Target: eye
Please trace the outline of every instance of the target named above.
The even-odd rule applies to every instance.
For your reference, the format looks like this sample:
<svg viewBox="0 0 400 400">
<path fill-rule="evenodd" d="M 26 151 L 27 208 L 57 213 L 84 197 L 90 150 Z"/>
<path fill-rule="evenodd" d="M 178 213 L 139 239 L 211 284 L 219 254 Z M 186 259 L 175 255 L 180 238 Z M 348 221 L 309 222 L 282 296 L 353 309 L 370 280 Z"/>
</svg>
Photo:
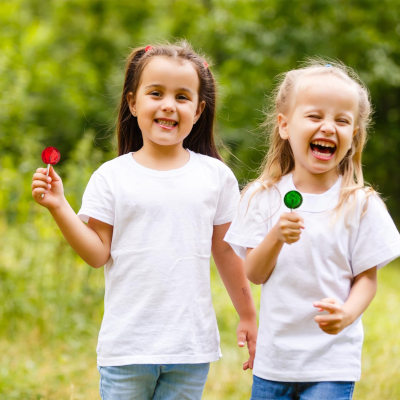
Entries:
<svg viewBox="0 0 400 400">
<path fill-rule="evenodd" d="M 351 123 L 346 119 L 339 119 L 338 122 L 347 124 Z"/>
<path fill-rule="evenodd" d="M 309 115 L 308 118 L 317 119 L 321 119 L 321 117 L 317 115 Z"/>
<path fill-rule="evenodd" d="M 189 100 L 188 97 L 182 94 L 180 95 L 178 95 L 177 98 L 179 100 Z"/>
<path fill-rule="evenodd" d="M 161 97 L 161 93 L 157 91 L 153 91 L 149 93 L 151 95 L 157 97 Z"/>
</svg>

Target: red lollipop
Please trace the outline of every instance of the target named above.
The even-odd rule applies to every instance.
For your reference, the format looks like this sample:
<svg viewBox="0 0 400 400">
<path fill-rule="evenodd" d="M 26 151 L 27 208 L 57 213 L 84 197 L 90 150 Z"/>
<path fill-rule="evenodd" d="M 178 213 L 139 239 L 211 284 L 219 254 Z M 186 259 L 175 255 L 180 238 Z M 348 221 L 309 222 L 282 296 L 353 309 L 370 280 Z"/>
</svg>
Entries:
<svg viewBox="0 0 400 400">
<path fill-rule="evenodd" d="M 58 149 L 54 147 L 48 147 L 43 150 L 43 151 L 41 156 L 44 163 L 47 164 L 47 176 L 49 175 L 49 171 L 50 165 L 54 165 L 58 163 L 60 160 L 60 153 Z M 42 195 L 42 199 L 44 197 L 43 193 Z"/>
<path fill-rule="evenodd" d="M 42 153 L 42 159 L 45 164 L 55 165 L 56 164 L 60 161 L 60 153 L 58 149 L 54 147 L 48 147 L 44 149 Z"/>
</svg>

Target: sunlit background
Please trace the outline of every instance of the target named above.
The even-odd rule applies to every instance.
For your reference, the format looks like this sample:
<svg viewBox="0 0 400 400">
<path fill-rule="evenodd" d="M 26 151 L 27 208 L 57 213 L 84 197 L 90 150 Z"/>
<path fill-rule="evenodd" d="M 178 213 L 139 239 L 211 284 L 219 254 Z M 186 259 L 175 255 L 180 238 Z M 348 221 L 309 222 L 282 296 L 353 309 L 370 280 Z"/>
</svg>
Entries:
<svg viewBox="0 0 400 400">
<path fill-rule="evenodd" d="M 375 186 L 385 198 L 391 215 L 400 225 L 400 181 L 398 177 L 400 104 L 400 2 L 380 0 L 347 1 L 333 0 L 257 0 L 127 0 L 0 0 L 0 332 L 0 400 L 99 399 L 95 348 L 103 310 L 104 279 L 102 269 L 94 270 L 81 261 L 64 241 L 49 213 L 32 200 L 30 187 L 32 175 L 37 168 L 43 166 L 40 155 L 44 147 L 55 146 L 61 151 L 62 160 L 56 168 L 64 182 L 66 197 L 77 212 L 82 194 L 91 174 L 105 161 L 116 156 L 114 135 L 115 111 L 123 83 L 124 61 L 131 48 L 184 37 L 198 50 L 204 52 L 219 83 L 219 135 L 231 151 L 221 150 L 242 185 L 254 178 L 265 151 L 263 132 L 258 128 L 263 118 L 262 109 L 276 75 L 296 66 L 308 56 L 319 55 L 341 60 L 357 70 L 370 89 L 374 108 L 374 124 L 363 160 L 366 180 Z M 400 264 L 393 263 L 379 273 L 379 289 L 376 299 L 364 315 L 365 333 L 362 381 L 356 385 L 354 400 L 392 400 L 400 398 L 399 302 Z M 245 350 L 236 348 L 237 317 L 214 266 L 212 265 L 212 291 L 221 335 L 222 359 L 212 365 L 204 395 L 205 400 L 241 400 L 250 398 L 252 373 L 241 371 L 241 364 L 246 359 Z M 259 287 L 252 287 L 257 303 L 259 298 Z"/>
</svg>

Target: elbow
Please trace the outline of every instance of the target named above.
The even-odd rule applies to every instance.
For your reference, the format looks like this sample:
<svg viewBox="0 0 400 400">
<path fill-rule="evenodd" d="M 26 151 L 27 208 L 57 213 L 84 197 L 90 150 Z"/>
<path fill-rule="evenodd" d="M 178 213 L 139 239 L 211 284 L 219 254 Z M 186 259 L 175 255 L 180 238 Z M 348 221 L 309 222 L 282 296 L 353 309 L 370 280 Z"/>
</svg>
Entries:
<svg viewBox="0 0 400 400">
<path fill-rule="evenodd" d="M 246 276 L 248 280 L 252 283 L 256 285 L 260 285 L 266 282 L 267 279 L 263 279 L 263 277 L 261 277 L 250 268 L 248 268 L 248 265 L 245 265 Z"/>
<path fill-rule="evenodd" d="M 260 285 L 265 283 L 267 281 L 262 279 L 261 279 L 258 277 L 254 277 L 247 275 L 248 280 L 252 283 L 256 285 Z"/>
<path fill-rule="evenodd" d="M 110 257 L 110 254 L 106 259 L 102 257 L 101 259 L 99 256 L 99 258 L 88 261 L 87 262 L 92 268 L 97 269 L 98 269 L 104 266 L 108 261 Z"/>
</svg>

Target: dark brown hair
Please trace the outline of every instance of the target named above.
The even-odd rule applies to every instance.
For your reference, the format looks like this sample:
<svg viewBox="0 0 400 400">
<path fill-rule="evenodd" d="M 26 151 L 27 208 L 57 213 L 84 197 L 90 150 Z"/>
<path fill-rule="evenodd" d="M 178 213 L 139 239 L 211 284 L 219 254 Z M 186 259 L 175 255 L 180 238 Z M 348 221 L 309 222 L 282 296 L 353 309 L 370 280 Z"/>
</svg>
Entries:
<svg viewBox="0 0 400 400">
<path fill-rule="evenodd" d="M 205 107 L 200 117 L 183 143 L 183 147 L 202 154 L 221 159 L 214 140 L 214 126 L 216 103 L 216 83 L 212 73 L 207 65 L 205 65 L 205 59 L 194 51 L 186 41 L 181 41 L 176 44 L 170 44 L 154 45 L 146 52 L 144 47 L 140 47 L 133 50 L 127 58 L 125 78 L 121 101 L 119 109 L 117 126 L 118 148 L 118 155 L 122 155 L 130 152 L 139 150 L 143 145 L 143 140 L 141 131 L 136 118 L 131 114 L 127 99 L 129 92 L 136 93 L 140 82 L 141 76 L 145 67 L 152 58 L 161 56 L 190 61 L 195 68 L 198 74 L 200 82 L 199 91 L 199 102 L 205 101 Z"/>
</svg>

